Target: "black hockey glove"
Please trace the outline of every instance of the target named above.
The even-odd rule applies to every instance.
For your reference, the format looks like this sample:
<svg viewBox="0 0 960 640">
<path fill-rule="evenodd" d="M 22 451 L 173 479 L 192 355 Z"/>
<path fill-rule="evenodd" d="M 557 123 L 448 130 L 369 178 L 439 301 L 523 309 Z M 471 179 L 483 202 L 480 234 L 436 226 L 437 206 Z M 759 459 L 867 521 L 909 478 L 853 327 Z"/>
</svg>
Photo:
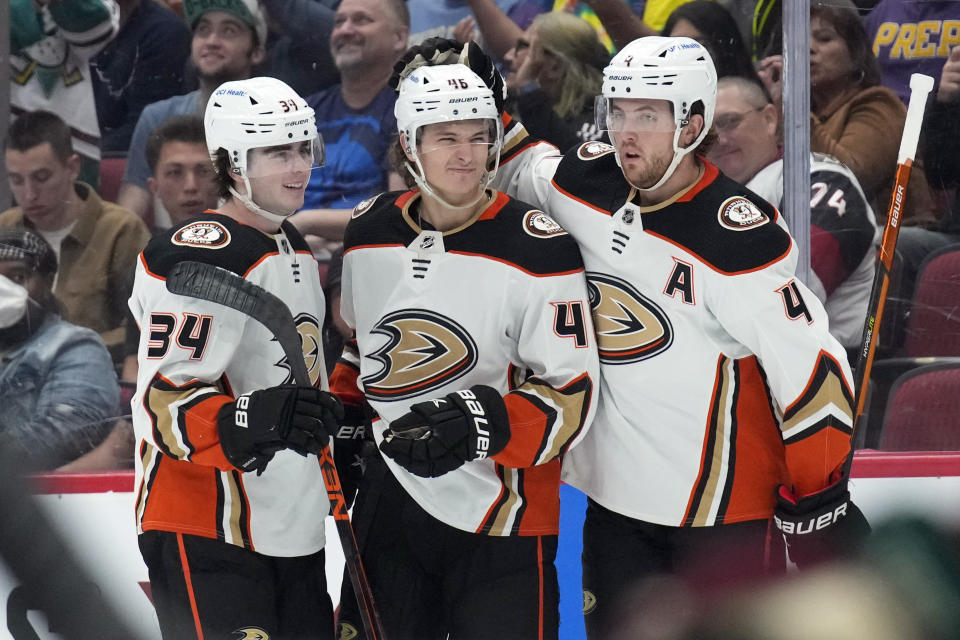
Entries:
<svg viewBox="0 0 960 640">
<path fill-rule="evenodd" d="M 371 456 L 379 456 L 371 431 L 370 420 L 376 414 L 365 402 L 363 406 L 344 404 L 344 415 L 333 437 L 333 455 L 347 507 L 351 507 L 366 469 L 367 462 Z"/>
<path fill-rule="evenodd" d="M 484 385 L 475 385 L 469 389 L 451 393 L 440 399 L 414 404 L 409 412 L 391 423 L 380 446 L 381 451 L 413 474 L 424 477 L 436 477 L 458 468 L 466 462 L 495 455 L 504 449 L 510 438 L 510 428 L 506 407 L 502 397 L 495 389 Z"/>
<path fill-rule="evenodd" d="M 796 497 L 786 486 L 780 485 L 774 519 L 777 527 L 783 533 L 790 559 L 801 569 L 841 556 L 852 551 L 870 533 L 870 526 L 860 510 L 850 499 L 845 478 L 821 491 L 807 496 Z"/>
<path fill-rule="evenodd" d="M 464 64 L 477 74 L 492 91 L 498 112 L 502 114 L 506 95 L 505 84 L 502 76 L 491 58 L 473 41 L 462 43 L 456 40 L 437 37 L 424 39 L 421 44 L 411 47 L 394 66 L 394 71 L 389 81 L 391 87 L 397 90 L 401 81 L 419 67 L 447 64 Z"/>
<path fill-rule="evenodd" d="M 330 434 L 336 432 L 338 421 L 343 418 L 343 407 L 335 395 L 312 387 L 281 385 L 241 395 L 234 402 L 224 405 L 218 413 L 217 422 L 221 446 L 229 462 L 243 471 L 256 471 L 261 474 L 277 451 L 288 448 L 302 455 L 318 453 L 329 440 Z"/>
</svg>

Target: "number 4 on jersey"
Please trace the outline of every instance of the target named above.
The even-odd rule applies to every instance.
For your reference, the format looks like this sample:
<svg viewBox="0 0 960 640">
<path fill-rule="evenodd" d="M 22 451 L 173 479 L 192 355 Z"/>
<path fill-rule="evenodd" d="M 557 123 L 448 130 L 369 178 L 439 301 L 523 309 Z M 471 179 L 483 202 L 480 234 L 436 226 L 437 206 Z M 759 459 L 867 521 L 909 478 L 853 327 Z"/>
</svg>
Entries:
<svg viewBox="0 0 960 640">
<path fill-rule="evenodd" d="M 791 280 L 788 284 L 775 291 L 781 295 L 787 317 L 792 320 L 797 320 L 803 317 L 807 324 L 812 324 L 813 318 L 802 297 L 798 286 L 795 280 Z"/>
<path fill-rule="evenodd" d="M 554 331 L 559 337 L 573 338 L 577 348 L 584 348 L 588 346 L 587 328 L 585 323 L 584 304 L 580 301 L 571 301 L 569 302 L 550 302 L 555 309 Z"/>
</svg>

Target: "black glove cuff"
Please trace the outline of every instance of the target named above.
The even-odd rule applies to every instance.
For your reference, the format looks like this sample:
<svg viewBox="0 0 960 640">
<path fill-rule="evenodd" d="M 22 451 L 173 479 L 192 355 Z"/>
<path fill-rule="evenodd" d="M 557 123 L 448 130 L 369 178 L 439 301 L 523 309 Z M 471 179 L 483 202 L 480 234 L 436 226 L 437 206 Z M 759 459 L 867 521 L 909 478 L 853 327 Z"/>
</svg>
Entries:
<svg viewBox="0 0 960 640">
<path fill-rule="evenodd" d="M 225 457 L 230 464 L 244 472 L 256 471 L 261 474 L 272 458 L 275 452 L 257 449 L 251 440 L 248 429 L 236 424 L 237 416 L 237 401 L 224 404 L 217 413 L 217 428 L 220 445 Z"/>
<path fill-rule="evenodd" d="M 830 528 L 847 516 L 850 509 L 850 495 L 845 482 L 835 484 L 820 492 L 793 501 L 785 497 L 782 491 L 778 498 L 774 519 L 776 526 L 786 535 L 804 535 Z"/>
</svg>

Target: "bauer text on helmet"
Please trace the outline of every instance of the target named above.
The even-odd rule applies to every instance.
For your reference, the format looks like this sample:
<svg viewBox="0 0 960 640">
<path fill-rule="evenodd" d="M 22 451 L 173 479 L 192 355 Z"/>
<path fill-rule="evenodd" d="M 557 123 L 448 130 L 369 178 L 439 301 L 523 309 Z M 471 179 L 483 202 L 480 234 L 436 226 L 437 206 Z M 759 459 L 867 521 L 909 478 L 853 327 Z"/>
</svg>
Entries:
<svg viewBox="0 0 960 640">
<path fill-rule="evenodd" d="M 462 63 L 419 68 L 401 82 L 395 108 L 395 114 L 406 154 L 413 163 L 405 165 L 422 191 L 452 208 L 467 208 L 479 201 L 496 172 L 503 138 L 502 124 L 492 92 L 474 72 Z M 453 204 L 443 200 L 426 178 L 421 156 L 430 149 L 420 148 L 424 126 L 465 121 L 484 121 L 489 132 L 484 140 L 471 143 L 484 145 L 486 149 L 486 164 L 476 187 L 476 194 L 469 202 Z"/>
<path fill-rule="evenodd" d="M 691 38 L 651 36 L 635 40 L 622 49 L 604 70 L 602 93 L 596 100 L 596 119 L 598 128 L 611 132 L 611 139 L 615 141 L 615 133 L 628 130 L 641 132 L 675 130 L 673 160 L 658 182 L 646 190 L 656 189 L 669 179 L 684 155 L 696 148 L 706 135 L 712 123 L 716 100 L 717 77 L 713 62 L 705 48 Z M 614 101 L 631 99 L 662 100 L 670 104 L 672 120 L 647 116 L 630 118 L 620 110 L 613 109 Z M 679 144 L 681 128 L 688 124 L 692 115 L 702 115 L 703 126 L 697 138 L 684 147 Z"/>
<path fill-rule="evenodd" d="M 309 173 L 314 167 L 322 166 L 324 161 L 323 144 L 315 125 L 313 109 L 291 88 L 280 80 L 262 77 L 224 83 L 214 91 L 208 102 L 204 118 L 207 146 L 218 172 L 224 171 L 224 160 L 229 166 L 229 170 L 243 186 L 242 194 L 231 186 L 230 193 L 253 211 L 268 218 L 280 220 L 293 211 L 267 211 L 257 203 L 257 196 L 249 180 L 281 175 L 298 171 Z M 262 160 L 252 161 L 254 151 L 266 149 L 273 151 Z"/>
</svg>

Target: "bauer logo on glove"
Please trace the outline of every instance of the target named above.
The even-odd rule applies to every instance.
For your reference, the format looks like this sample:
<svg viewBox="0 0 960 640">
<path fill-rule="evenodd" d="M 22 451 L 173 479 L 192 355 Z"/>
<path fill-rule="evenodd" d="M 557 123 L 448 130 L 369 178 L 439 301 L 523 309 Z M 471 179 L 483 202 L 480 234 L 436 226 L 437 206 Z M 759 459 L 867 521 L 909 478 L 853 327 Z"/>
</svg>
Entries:
<svg viewBox="0 0 960 640">
<path fill-rule="evenodd" d="M 482 385 L 476 385 L 470 389 L 454 392 L 442 398 L 414 404 L 407 414 L 392 422 L 386 431 L 380 449 L 398 464 L 412 473 L 424 477 L 437 477 L 462 466 L 465 462 L 486 458 L 502 451 L 510 437 L 509 422 L 503 399 L 495 389 Z"/>
<path fill-rule="evenodd" d="M 802 535 L 825 529 L 833 525 L 846 515 L 848 503 L 844 502 L 833 509 L 823 513 L 805 518 L 785 520 L 775 515 L 775 524 L 783 533 L 788 534 Z"/>
<path fill-rule="evenodd" d="M 870 532 L 869 524 L 855 504 L 850 499 L 846 479 L 838 472 L 833 484 L 822 490 L 808 495 L 796 495 L 788 487 L 780 485 L 774 515 L 775 526 L 783 533 L 790 559 L 802 569 L 851 552 Z"/>
</svg>

